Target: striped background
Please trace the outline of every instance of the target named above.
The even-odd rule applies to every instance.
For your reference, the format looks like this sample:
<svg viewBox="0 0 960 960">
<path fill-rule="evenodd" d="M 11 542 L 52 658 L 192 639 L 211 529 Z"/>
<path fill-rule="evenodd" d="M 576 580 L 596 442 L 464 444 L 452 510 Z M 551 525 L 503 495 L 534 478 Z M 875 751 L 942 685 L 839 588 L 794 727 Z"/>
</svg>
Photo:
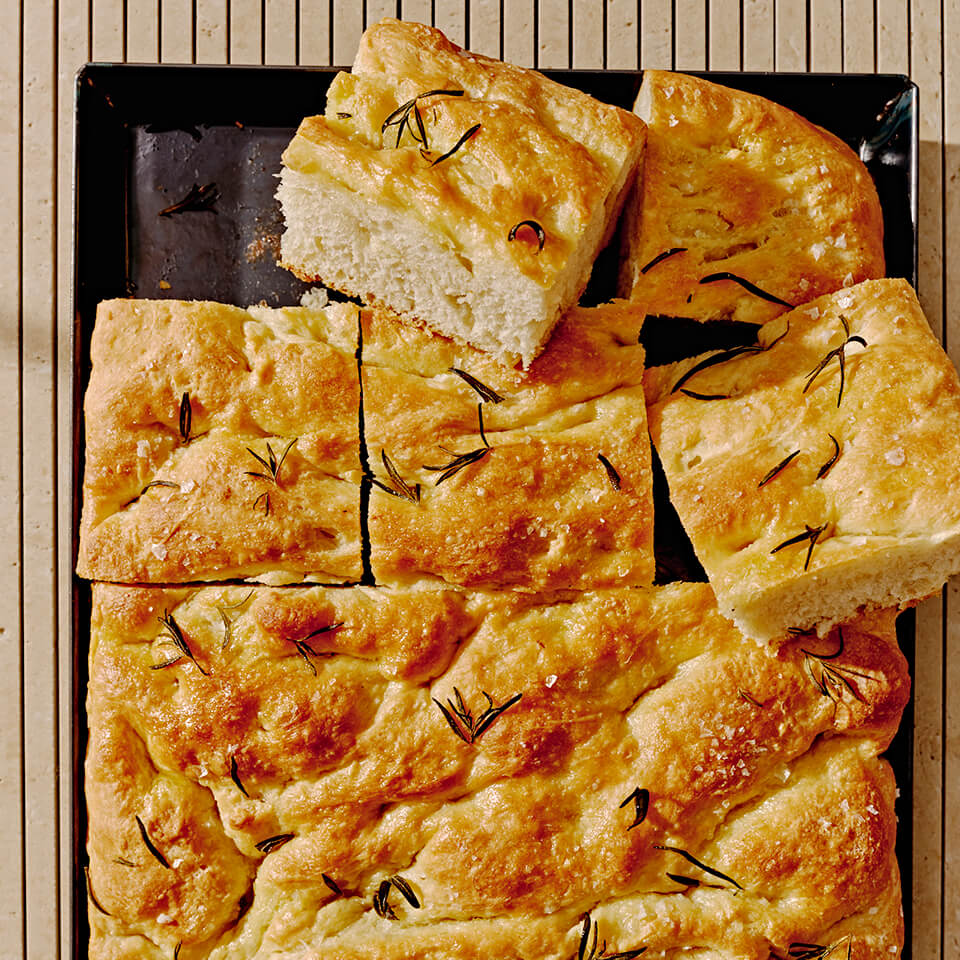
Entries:
<svg viewBox="0 0 960 960">
<path fill-rule="evenodd" d="M 70 443 L 69 348 L 65 334 L 71 323 L 71 166 L 73 74 L 84 61 L 304 64 L 350 63 L 364 25 L 387 14 L 434 24 L 475 50 L 528 66 L 884 72 L 908 73 L 920 88 L 920 293 L 927 315 L 957 362 L 960 350 L 960 0 L 540 0 L 160 0 L 0 0 L 0 208 L 10 232 L 0 247 L 0 635 L 0 957 L 52 958 L 69 955 L 69 917 L 65 906 L 73 874 L 67 844 L 72 802 L 69 779 L 58 780 L 58 769 L 70 770 L 69 718 L 60 714 L 70 682 L 70 571 L 69 542 L 70 506 L 66 464 Z M 914 913 L 913 956 L 919 960 L 960 956 L 960 765 L 960 701 L 953 686 L 960 678 L 960 584 L 952 584 L 941 598 L 924 604 L 919 615 L 916 697 Z"/>
</svg>

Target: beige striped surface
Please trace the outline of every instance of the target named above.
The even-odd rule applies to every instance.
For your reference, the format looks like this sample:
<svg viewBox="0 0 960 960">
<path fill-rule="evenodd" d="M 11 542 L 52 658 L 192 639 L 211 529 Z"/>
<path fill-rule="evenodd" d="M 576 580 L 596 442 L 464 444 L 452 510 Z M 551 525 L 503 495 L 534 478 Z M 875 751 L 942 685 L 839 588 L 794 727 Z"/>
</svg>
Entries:
<svg viewBox="0 0 960 960">
<path fill-rule="evenodd" d="M 387 14 L 436 24 L 456 40 L 481 52 L 539 67 L 871 71 L 908 73 L 920 86 L 920 294 L 928 316 L 957 362 L 960 352 L 960 0 L 521 0 L 106 0 L 3 0 L 0 4 L 0 194 L 7 238 L 0 249 L 0 388 L 3 397 L 0 418 L 0 590 L 0 957 L 70 957 L 71 831 L 70 728 L 65 707 L 70 678 L 70 488 L 66 467 L 71 440 L 68 384 L 71 311 L 71 166 L 73 75 L 88 60 L 293 64 L 350 63 L 363 25 Z M 960 957 L 960 743 L 960 583 L 919 611 L 916 695 L 914 909 L 913 956 L 919 960 Z"/>
</svg>

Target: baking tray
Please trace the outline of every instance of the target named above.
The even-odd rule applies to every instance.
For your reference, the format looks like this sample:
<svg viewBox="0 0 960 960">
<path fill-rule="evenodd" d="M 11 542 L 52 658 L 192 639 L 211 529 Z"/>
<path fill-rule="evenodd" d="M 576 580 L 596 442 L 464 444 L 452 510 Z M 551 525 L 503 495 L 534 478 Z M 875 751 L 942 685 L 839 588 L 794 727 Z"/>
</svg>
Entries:
<svg viewBox="0 0 960 960">
<path fill-rule="evenodd" d="M 294 305 L 308 287 L 274 263 L 283 221 L 274 197 L 281 153 L 303 116 L 323 112 L 327 88 L 338 68 L 227 67 L 89 64 L 78 72 L 76 89 L 74 310 L 72 326 L 60 334 L 71 338 L 74 362 L 71 389 L 73 406 L 72 529 L 60 533 L 76 561 L 83 460 L 82 399 L 89 374 L 89 348 L 97 302 L 112 297 L 211 299 L 244 306 L 262 301 L 271 306 Z M 716 73 L 696 74 L 776 100 L 836 134 L 860 154 L 875 181 L 883 208 L 887 274 L 917 282 L 917 87 L 900 75 Z M 73 577 L 71 714 L 73 718 L 71 772 L 75 802 L 69 847 L 74 881 L 69 901 L 75 958 L 85 957 L 89 935 L 84 874 L 86 825 L 82 767 L 87 737 L 85 702 L 90 603 L 89 584 Z M 657 503 L 656 543 L 662 578 L 703 576 L 667 499 L 662 475 L 654 480 Z M 630 110 L 643 77 L 640 71 L 545 71 L 549 77 Z M 888 754 L 901 788 L 896 811 L 901 824 L 912 824 L 913 700 Z M 907 939 L 903 957 L 910 957 L 912 866 L 912 830 L 900 829 L 897 844 L 902 880 Z M 206 184 L 215 184 L 219 197 L 212 210 L 165 217 L 158 213 Z M 601 302 L 614 294 L 614 258 L 609 252 L 599 258 L 584 301 Z M 672 359 L 669 343 L 652 326 L 643 338 L 651 364 Z M 915 620 L 910 610 L 898 619 L 898 636 L 913 673 Z M 745 333 L 733 325 L 714 340 L 693 342 L 687 354 L 737 341 Z"/>
</svg>

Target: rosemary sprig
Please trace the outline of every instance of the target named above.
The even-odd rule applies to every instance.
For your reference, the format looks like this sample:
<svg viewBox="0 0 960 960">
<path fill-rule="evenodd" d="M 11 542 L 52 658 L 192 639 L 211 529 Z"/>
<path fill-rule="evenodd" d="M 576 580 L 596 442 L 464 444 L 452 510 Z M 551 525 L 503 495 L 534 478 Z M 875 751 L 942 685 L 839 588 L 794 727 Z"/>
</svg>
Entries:
<svg viewBox="0 0 960 960">
<path fill-rule="evenodd" d="M 281 847 L 294 838 L 295 833 L 283 833 L 265 839 L 255 844 L 256 849 L 264 854 L 268 854 Z"/>
<path fill-rule="evenodd" d="M 342 890 L 335 880 L 325 873 L 321 873 L 321 877 L 326 886 L 337 896 L 342 896 Z"/>
<path fill-rule="evenodd" d="M 604 467 L 610 482 L 615 491 L 621 490 L 621 478 L 619 474 L 607 457 L 603 453 L 598 453 L 598 459 Z"/>
<path fill-rule="evenodd" d="M 517 694 L 499 706 L 494 706 L 493 700 L 486 691 L 481 691 L 487 702 L 487 706 L 479 716 L 474 718 L 472 712 L 465 704 L 459 689 L 453 687 L 456 703 L 447 698 L 447 707 L 434 697 L 433 702 L 437 705 L 448 724 L 455 734 L 465 742 L 472 744 L 488 729 L 497 718 L 522 698 L 522 694 Z"/>
<path fill-rule="evenodd" d="M 427 147 L 426 133 L 423 124 L 422 118 L 419 112 L 419 101 L 425 98 L 442 95 L 457 97 L 461 97 L 465 94 L 463 90 L 449 90 L 437 89 L 422 93 L 410 100 L 399 106 L 386 118 L 381 127 L 381 134 L 385 133 L 387 128 L 394 125 L 398 125 L 397 136 L 395 146 L 398 148 L 405 128 L 410 129 L 413 138 Z M 409 116 L 413 111 L 417 125 L 418 137 L 409 126 Z"/>
<path fill-rule="evenodd" d="M 160 211 L 159 216 L 167 217 L 189 211 L 204 211 L 208 210 L 216 214 L 214 204 L 219 200 L 221 195 L 216 183 L 212 182 L 201 187 L 195 183 L 184 197 L 180 200 Z"/>
<path fill-rule="evenodd" d="M 840 446 L 837 440 L 833 435 L 828 433 L 829 436 L 834 446 L 834 450 L 830 458 L 819 468 L 816 479 L 821 479 L 827 475 L 839 458 L 840 452 Z"/>
<path fill-rule="evenodd" d="M 829 364 L 835 356 L 839 362 L 840 380 L 837 401 L 837 408 L 841 403 L 845 382 L 846 347 L 852 343 L 858 343 L 864 347 L 868 346 L 865 339 L 857 335 L 850 335 L 849 325 L 844 315 L 840 314 L 839 318 L 846 336 L 843 343 L 829 351 L 820 362 L 807 376 L 807 380 L 802 392 L 805 394 L 819 375 Z"/>
<path fill-rule="evenodd" d="M 678 854 L 695 866 L 707 873 L 731 884 L 739 890 L 745 889 L 739 883 L 729 876 L 707 865 L 700 861 L 684 849 L 672 846 L 654 844 L 654 849 L 669 851 Z"/>
<path fill-rule="evenodd" d="M 189 443 L 192 424 L 192 407 L 189 392 L 185 391 L 182 395 L 179 411 L 179 430 L 181 438 L 181 442 L 185 444 Z"/>
<path fill-rule="evenodd" d="M 243 784 L 239 776 L 238 763 L 235 755 L 230 755 L 230 776 L 233 782 L 244 796 L 249 799 L 250 795 Z"/>
<path fill-rule="evenodd" d="M 163 617 L 157 618 L 169 635 L 167 642 L 171 643 L 179 652 L 176 656 L 160 664 L 152 665 L 151 669 L 160 669 L 171 666 L 184 657 L 190 660 L 205 677 L 209 674 L 199 664 L 184 637 L 181 629 L 174 617 L 165 610 Z"/>
<path fill-rule="evenodd" d="M 578 951 L 578 960 L 631 960 L 642 955 L 648 948 L 644 946 L 630 950 L 610 954 L 606 954 L 606 940 L 600 942 L 599 937 L 598 925 L 596 921 L 591 922 L 591 918 L 588 912 L 584 919 Z"/>
<path fill-rule="evenodd" d="M 802 648 L 805 669 L 822 695 L 828 697 L 836 704 L 841 700 L 845 689 L 858 701 L 865 702 L 865 698 L 851 681 L 849 677 L 872 681 L 876 679 L 868 674 L 829 662 L 840 657 L 844 650 L 845 643 L 842 628 L 838 627 L 839 644 L 837 650 L 830 654 L 821 654 Z M 814 663 L 819 664 L 820 670 L 819 678 L 814 671 Z"/>
<path fill-rule="evenodd" d="M 803 568 L 805 572 L 808 569 L 813 550 L 821 536 L 827 528 L 826 523 L 819 527 L 811 527 L 805 524 L 805 531 L 802 533 L 789 538 L 773 548 L 770 552 L 774 554 L 787 547 L 793 545 L 807 541 L 808 547 Z"/>
<path fill-rule="evenodd" d="M 479 430 L 484 446 L 464 453 L 458 454 L 443 447 L 440 448 L 454 459 L 442 466 L 436 466 L 424 465 L 423 469 L 434 472 L 441 472 L 434 486 L 436 486 L 455 475 L 469 465 L 483 459 L 491 449 L 485 435 L 482 411 L 482 403 L 477 405 Z"/>
<path fill-rule="evenodd" d="M 280 487 L 280 472 L 287 456 L 299 438 L 295 437 L 288 442 L 279 458 L 275 454 L 269 441 L 266 442 L 267 458 L 262 457 L 249 447 L 247 449 L 248 453 L 263 467 L 266 472 L 252 471 L 245 471 L 246 475 L 271 482 L 276 486 Z"/>
<path fill-rule="evenodd" d="M 87 894 L 91 902 L 100 913 L 108 917 L 112 916 L 100 903 L 94 893 L 91 879 L 89 866 L 84 866 L 84 870 L 86 881 Z"/>
<path fill-rule="evenodd" d="M 681 389 L 686 382 L 697 373 L 712 366 L 732 360 L 741 355 L 765 352 L 770 350 L 786 336 L 790 328 L 789 320 L 783 332 L 765 346 L 759 343 L 736 346 L 710 355 L 697 363 L 686 372 L 676 383 L 670 393 L 676 392 Z"/>
<path fill-rule="evenodd" d="M 170 865 L 164 856 L 152 841 L 144 824 L 138 814 L 135 819 L 141 835 L 143 842 L 153 857 L 165 868 L 170 869 Z"/>
<path fill-rule="evenodd" d="M 634 821 L 627 829 L 628 831 L 641 824 L 646 818 L 649 806 L 650 794 L 648 789 L 644 788 L 636 788 L 619 806 L 621 809 L 634 802 Z"/>
<path fill-rule="evenodd" d="M 762 487 L 772 480 L 788 466 L 801 452 L 799 449 L 790 454 L 774 467 L 762 478 L 758 484 L 758 489 Z"/>
<path fill-rule="evenodd" d="M 381 453 L 381 459 L 389 477 L 389 485 L 375 477 L 370 481 L 378 488 L 391 495 L 415 504 L 420 503 L 420 484 L 416 483 L 412 486 L 405 481 L 400 475 L 393 463 L 382 448 Z"/>
<path fill-rule="evenodd" d="M 543 250 L 545 244 L 546 234 L 541 224 L 534 220 L 529 219 L 520 221 L 511 228 L 508 234 L 508 241 L 514 241 L 519 231 L 524 228 L 530 229 L 535 233 L 538 243 L 538 247 L 537 254 Z"/>
<path fill-rule="evenodd" d="M 307 641 L 315 637 L 341 628 L 345 624 L 342 622 L 337 622 L 315 630 L 305 637 L 299 639 L 289 638 L 289 642 L 293 643 L 296 648 L 298 653 L 308 665 L 314 675 L 317 676 L 317 670 L 310 657 L 317 658 L 331 655 L 316 651 Z"/>
<path fill-rule="evenodd" d="M 254 589 L 252 587 L 249 592 L 240 600 L 235 603 L 216 607 L 222 620 L 224 629 L 224 638 L 222 644 L 221 649 L 226 649 L 232 641 L 232 627 L 237 617 L 230 617 L 226 611 L 237 610 L 246 604 L 254 593 Z"/>
<path fill-rule="evenodd" d="M 679 253 L 686 252 L 688 248 L 680 247 L 673 247 L 657 255 L 641 268 L 640 273 L 645 274 L 657 265 L 668 258 L 673 256 Z"/>
<path fill-rule="evenodd" d="M 699 280 L 699 284 L 707 284 L 727 280 L 735 282 L 752 294 L 772 303 L 792 309 L 794 305 L 764 290 L 746 279 L 728 271 L 723 271 L 703 277 Z"/>
<path fill-rule="evenodd" d="M 450 158 L 462 148 L 481 128 L 482 124 L 478 123 L 468 129 L 458 140 L 450 150 L 430 162 L 430 166 L 434 167 L 440 163 Z M 426 152 L 421 148 L 421 154 Z"/>
<path fill-rule="evenodd" d="M 498 404 L 504 401 L 504 397 L 500 395 L 473 376 L 462 369 L 451 367 L 448 371 L 457 375 L 475 391 L 480 396 L 483 401 Z"/>
</svg>

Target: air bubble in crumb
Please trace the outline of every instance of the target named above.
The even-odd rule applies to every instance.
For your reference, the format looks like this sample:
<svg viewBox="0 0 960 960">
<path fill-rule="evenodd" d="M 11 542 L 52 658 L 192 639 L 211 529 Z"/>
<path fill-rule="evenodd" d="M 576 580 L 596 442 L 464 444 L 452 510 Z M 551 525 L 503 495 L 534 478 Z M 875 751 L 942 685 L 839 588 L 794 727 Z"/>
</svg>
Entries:
<svg viewBox="0 0 960 960">
<path fill-rule="evenodd" d="M 328 305 L 329 301 L 328 293 L 325 287 L 313 287 L 305 292 L 300 299 L 300 305 L 308 309 L 315 310 L 320 310 L 324 308 Z"/>
</svg>

